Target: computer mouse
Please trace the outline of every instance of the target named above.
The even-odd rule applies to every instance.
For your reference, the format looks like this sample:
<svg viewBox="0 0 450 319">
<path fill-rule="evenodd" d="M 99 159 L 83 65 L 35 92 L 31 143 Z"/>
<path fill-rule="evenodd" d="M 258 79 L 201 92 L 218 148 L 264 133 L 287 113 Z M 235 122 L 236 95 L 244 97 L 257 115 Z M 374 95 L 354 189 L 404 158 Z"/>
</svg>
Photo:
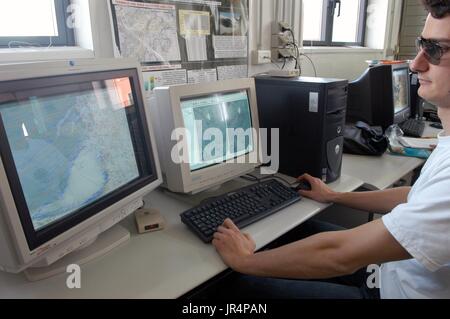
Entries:
<svg viewBox="0 0 450 319">
<path fill-rule="evenodd" d="M 311 184 L 310 186 L 309 182 L 305 181 L 300 181 L 302 182 L 299 182 L 298 186 L 297 186 L 293 189 L 297 192 L 301 190 L 306 191 L 311 191 L 312 189 Z"/>
</svg>

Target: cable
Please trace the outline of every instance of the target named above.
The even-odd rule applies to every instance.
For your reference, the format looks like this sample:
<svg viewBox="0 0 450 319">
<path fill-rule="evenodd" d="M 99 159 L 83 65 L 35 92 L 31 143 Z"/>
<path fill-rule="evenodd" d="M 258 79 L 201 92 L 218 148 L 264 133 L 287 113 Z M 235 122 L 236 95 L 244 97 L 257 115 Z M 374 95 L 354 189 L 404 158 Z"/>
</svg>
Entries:
<svg viewBox="0 0 450 319">
<path fill-rule="evenodd" d="M 17 44 L 18 48 L 23 48 L 25 44 L 25 47 L 30 48 L 37 47 L 41 47 L 41 45 L 36 43 L 27 42 L 21 41 L 11 41 L 9 42 L 8 43 L 8 48 L 12 49 L 15 44 L 16 46 Z"/>
<path fill-rule="evenodd" d="M 290 187 L 296 184 L 298 184 L 298 182 L 289 183 L 291 182 L 289 182 L 285 179 L 279 176 L 273 175 L 269 176 L 268 176 L 261 178 L 261 181 L 271 179 L 277 179 L 283 182 Z"/>
<path fill-rule="evenodd" d="M 254 181 L 260 183 L 265 180 L 273 179 L 277 179 L 280 180 L 290 187 L 296 184 L 298 184 L 298 182 L 289 183 L 291 182 L 289 182 L 285 179 L 279 176 L 275 175 L 270 175 L 263 177 L 259 178 L 251 174 L 248 174 L 244 176 L 246 176 L 252 179 L 252 181 Z"/>
<path fill-rule="evenodd" d="M 281 68 L 279 65 L 275 63 L 275 61 L 271 59 L 271 63 L 277 67 L 278 69 L 282 69 Z"/>
<path fill-rule="evenodd" d="M 299 67 L 299 63 L 298 58 L 293 57 L 293 58 L 295 61 L 295 69 L 297 70 Z"/>
<path fill-rule="evenodd" d="M 289 31 L 291 33 L 293 40 L 293 42 L 288 44 L 295 46 L 294 47 L 296 48 L 297 52 L 297 60 L 296 67 L 297 69 L 299 65 L 298 61 L 300 58 L 300 56 L 305 56 L 310 62 L 312 66 L 314 71 L 315 77 L 317 77 L 317 70 L 314 63 L 310 57 L 302 53 L 300 53 L 299 47 L 296 43 L 294 32 L 293 33 L 292 29 L 288 29 L 285 31 Z"/>
<path fill-rule="evenodd" d="M 299 61 L 300 53 L 299 48 L 297 44 L 293 42 L 294 43 L 290 43 L 287 45 L 291 45 L 295 47 L 293 48 L 295 48 L 297 53 L 296 58 L 293 58 L 297 61 L 296 62 L 295 68 L 298 69 L 299 67 Z"/>
<path fill-rule="evenodd" d="M 286 57 L 282 58 L 284 59 L 284 61 L 283 65 L 281 69 L 283 70 L 285 68 L 286 64 L 286 59 L 287 61 Z"/>
<path fill-rule="evenodd" d="M 287 32 L 288 30 L 291 34 L 293 39 L 293 43 L 297 42 L 295 41 L 295 37 L 294 33 L 292 29 L 288 29 Z"/>
<path fill-rule="evenodd" d="M 49 46 L 48 44 L 47 49 L 50 49 L 53 45 L 53 37 L 49 37 Z"/>
<path fill-rule="evenodd" d="M 17 45 L 18 48 L 42 48 L 42 45 L 37 43 L 28 42 L 22 41 L 12 41 L 8 42 L 8 48 L 13 48 L 13 46 Z M 51 37 L 49 37 L 49 44 L 44 48 L 49 49 L 53 47 L 53 38 Z"/>
<path fill-rule="evenodd" d="M 307 58 L 310 62 L 313 68 L 315 75 L 316 78 L 317 76 L 317 71 L 314 63 L 310 57 L 302 53 L 301 52 L 300 56 L 303 56 Z"/>
<path fill-rule="evenodd" d="M 300 52 L 299 47 L 296 42 L 295 35 L 292 29 L 288 28 L 290 29 L 286 29 L 286 31 L 289 31 L 291 33 L 292 37 L 292 43 L 287 44 L 289 45 L 293 45 L 296 50 L 297 54 L 295 59 L 296 61 L 295 69 L 299 69 L 299 64 Z"/>
<path fill-rule="evenodd" d="M 248 176 L 250 175 L 244 175 L 246 176 L 242 176 L 239 178 L 252 182 L 259 182 L 259 179 L 256 177 L 252 175 Z"/>
<path fill-rule="evenodd" d="M 254 181 L 260 182 L 260 178 L 257 177 L 251 174 L 246 174 L 245 177 L 252 179 Z"/>
</svg>

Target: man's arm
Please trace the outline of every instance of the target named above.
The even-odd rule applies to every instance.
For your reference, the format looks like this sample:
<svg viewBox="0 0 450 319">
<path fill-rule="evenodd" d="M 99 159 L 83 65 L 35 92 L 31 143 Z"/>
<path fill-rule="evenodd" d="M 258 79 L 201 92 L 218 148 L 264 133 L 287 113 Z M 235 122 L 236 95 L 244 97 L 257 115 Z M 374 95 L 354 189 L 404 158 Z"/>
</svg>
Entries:
<svg viewBox="0 0 450 319">
<path fill-rule="evenodd" d="M 311 185 L 311 191 L 300 191 L 301 195 L 319 202 L 326 203 L 336 203 L 356 209 L 374 213 L 384 214 L 389 212 L 399 205 L 407 202 L 407 197 L 412 188 L 408 187 L 395 188 L 383 191 L 344 193 L 339 193 L 332 190 L 320 180 L 309 175 L 304 175 L 298 179 L 306 181 Z"/>
<path fill-rule="evenodd" d="M 351 274 L 368 265 L 409 259 L 413 257 L 400 245 L 384 226 L 383 222 L 379 220 L 352 230 L 337 232 L 322 233 L 303 240 L 272 250 L 254 253 L 254 243 L 250 237 L 241 233 L 237 227 L 228 219 L 215 235 L 213 244 L 226 264 L 236 271 L 249 275 L 282 278 L 303 279 L 326 279 Z"/>
</svg>

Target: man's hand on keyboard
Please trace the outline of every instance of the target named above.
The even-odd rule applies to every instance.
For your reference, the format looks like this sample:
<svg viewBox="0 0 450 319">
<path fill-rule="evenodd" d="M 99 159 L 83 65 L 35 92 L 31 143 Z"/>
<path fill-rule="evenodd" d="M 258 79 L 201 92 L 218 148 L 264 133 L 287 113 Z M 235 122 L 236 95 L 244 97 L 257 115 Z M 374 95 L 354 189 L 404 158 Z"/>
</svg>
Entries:
<svg viewBox="0 0 450 319">
<path fill-rule="evenodd" d="M 315 178 L 308 174 L 306 174 L 298 178 L 298 181 L 304 181 L 310 184 L 311 188 L 311 191 L 304 190 L 300 190 L 299 192 L 301 196 L 314 200 L 321 203 L 332 203 L 337 193 L 327 186 L 321 179 Z"/>
<path fill-rule="evenodd" d="M 216 249 L 227 266 L 237 271 L 240 271 L 243 262 L 245 258 L 254 254 L 256 247 L 255 241 L 247 234 L 243 234 L 235 224 L 229 219 L 227 219 L 214 235 L 213 245 Z"/>
</svg>

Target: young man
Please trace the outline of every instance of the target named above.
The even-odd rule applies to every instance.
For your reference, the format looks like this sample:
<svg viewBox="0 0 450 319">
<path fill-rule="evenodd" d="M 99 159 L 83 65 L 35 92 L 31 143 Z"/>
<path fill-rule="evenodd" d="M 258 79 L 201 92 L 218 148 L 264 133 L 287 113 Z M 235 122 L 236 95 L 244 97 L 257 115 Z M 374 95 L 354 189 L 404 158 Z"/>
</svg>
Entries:
<svg viewBox="0 0 450 319">
<path fill-rule="evenodd" d="M 450 0 L 423 0 L 430 13 L 421 37 L 417 41 L 419 51 L 410 68 L 418 72 L 421 85 L 419 95 L 439 107 L 439 115 L 443 123 L 444 131 L 439 138 L 439 144 L 425 166 L 419 179 L 412 188 L 401 188 L 384 191 L 363 193 L 335 193 L 319 180 L 307 175 L 299 178 L 310 182 L 312 191 L 301 191 L 301 195 L 320 202 L 335 203 L 370 212 L 388 213 L 384 218 L 351 230 L 323 232 L 272 250 L 254 253 L 255 244 L 251 237 L 243 233 L 228 219 L 216 234 L 213 243 L 225 263 L 237 272 L 248 275 L 239 278 L 235 292 L 242 292 L 242 296 L 272 298 L 360 298 L 379 297 L 368 288 L 363 277 L 339 277 L 352 274 L 369 265 L 383 264 L 380 271 L 381 289 L 381 298 L 450 298 L 450 49 Z"/>
</svg>

